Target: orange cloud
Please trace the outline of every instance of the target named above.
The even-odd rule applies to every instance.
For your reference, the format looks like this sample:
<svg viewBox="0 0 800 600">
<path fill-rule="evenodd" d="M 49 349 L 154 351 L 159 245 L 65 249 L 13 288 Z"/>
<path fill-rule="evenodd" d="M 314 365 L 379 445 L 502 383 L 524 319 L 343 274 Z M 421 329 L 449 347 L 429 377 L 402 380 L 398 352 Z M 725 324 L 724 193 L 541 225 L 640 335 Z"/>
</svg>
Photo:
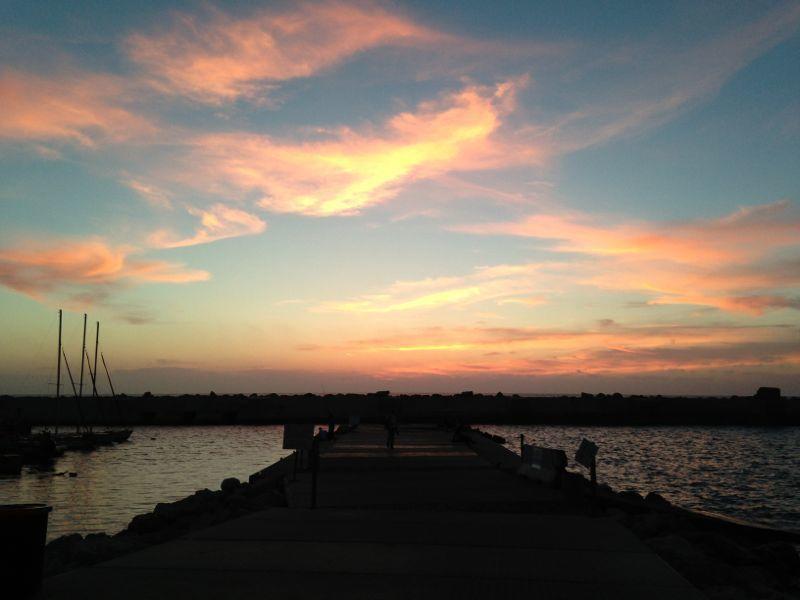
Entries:
<svg viewBox="0 0 800 600">
<path fill-rule="evenodd" d="M 119 141 L 154 131 L 153 126 L 145 119 L 120 106 L 119 101 L 125 90 L 125 84 L 118 78 L 106 75 L 88 74 L 77 74 L 48 78 L 12 70 L 0 71 L 0 104 L 2 111 L 0 122 L 0 138 L 31 140 L 46 140 L 53 139 L 73 142 L 85 146 L 94 146 L 99 140 Z"/>
<path fill-rule="evenodd" d="M 134 249 L 124 246 L 112 246 L 100 239 L 46 244 L 31 244 L 0 250 L 0 284 L 39 300 L 48 294 L 66 291 L 78 294 L 101 290 L 127 282 L 186 283 L 206 280 L 211 276 L 205 271 L 187 269 L 179 264 L 155 260 L 146 260 L 132 257 Z"/>
<path fill-rule="evenodd" d="M 397 375 L 408 376 L 419 375 L 462 376 L 479 373 L 520 376 L 647 374 L 680 370 L 684 372 L 705 372 L 717 369 L 770 367 L 773 371 L 796 368 L 800 363 L 800 350 L 796 345 L 797 327 L 789 325 L 744 325 L 725 323 L 708 325 L 646 324 L 628 325 L 604 319 L 583 327 L 569 328 L 525 327 L 430 327 L 412 330 L 405 328 L 381 335 L 351 340 L 330 346 L 316 344 L 302 350 L 313 350 L 324 364 L 337 363 L 343 354 L 368 372 L 388 376 Z"/>
<path fill-rule="evenodd" d="M 223 239 L 261 233 L 266 229 L 267 224 L 257 216 L 236 208 L 230 207 L 223 204 L 215 204 L 207 210 L 188 208 L 190 213 L 200 218 L 202 224 L 191 238 L 177 239 L 168 231 L 160 230 L 152 234 L 149 239 L 151 245 L 161 248 L 176 248 L 208 243 Z"/>
<path fill-rule="evenodd" d="M 300 2 L 284 10 L 264 9 L 242 18 L 233 17 L 213 9 L 207 19 L 185 14 L 176 15 L 169 27 L 155 34 L 134 34 L 127 39 L 125 47 L 131 59 L 143 68 L 157 88 L 168 93 L 184 95 L 198 101 L 217 104 L 243 97 L 254 98 L 271 83 L 312 76 L 370 48 L 391 45 L 414 45 L 433 42 L 445 37 L 377 4 L 329 1 L 320 3 Z"/>
<path fill-rule="evenodd" d="M 292 142 L 246 133 L 213 134 L 198 138 L 187 162 L 192 170 L 178 176 L 183 183 L 222 193 L 262 193 L 259 204 L 268 210 L 322 216 L 351 214 L 395 196 L 401 187 L 414 180 L 430 177 L 452 170 L 490 168 L 510 159 L 499 150 L 500 143 L 492 137 L 501 126 L 502 117 L 513 107 L 515 90 L 525 82 L 509 81 L 493 87 L 471 86 L 433 102 L 421 103 L 415 112 L 403 112 L 391 118 L 379 133 L 372 130 L 362 133 L 347 129 L 339 130 L 323 141 Z M 515 156 L 514 160 L 524 161 L 535 160 L 535 148 Z"/>
<path fill-rule="evenodd" d="M 576 252 L 596 255 L 645 257 L 649 259 L 692 264 L 721 264 L 761 256 L 779 247 L 797 245 L 800 232 L 800 212 L 786 200 L 770 204 L 743 208 L 723 218 L 679 223 L 652 224 L 648 223 L 629 223 L 618 225 L 604 225 L 596 223 L 597 219 L 581 214 L 545 214 L 529 216 L 519 222 L 489 223 L 457 227 L 456 230 L 470 233 L 512 235 L 558 240 L 551 249 L 561 252 Z"/>
<path fill-rule="evenodd" d="M 585 215 L 533 215 L 518 222 L 478 224 L 455 228 L 460 231 L 482 234 L 514 235 L 554 240 L 550 251 L 561 253 L 578 253 L 592 258 L 575 260 L 563 270 L 573 283 L 587 284 L 606 289 L 640 291 L 654 296 L 651 304 L 693 304 L 711 306 L 722 310 L 758 314 L 770 308 L 799 308 L 798 302 L 780 291 L 800 285 L 800 270 L 792 269 L 793 262 L 768 261 L 769 257 L 777 252 L 797 248 L 800 244 L 800 211 L 787 200 L 770 204 L 743 208 L 723 218 L 676 223 L 625 223 L 618 225 L 604 225 Z"/>
</svg>

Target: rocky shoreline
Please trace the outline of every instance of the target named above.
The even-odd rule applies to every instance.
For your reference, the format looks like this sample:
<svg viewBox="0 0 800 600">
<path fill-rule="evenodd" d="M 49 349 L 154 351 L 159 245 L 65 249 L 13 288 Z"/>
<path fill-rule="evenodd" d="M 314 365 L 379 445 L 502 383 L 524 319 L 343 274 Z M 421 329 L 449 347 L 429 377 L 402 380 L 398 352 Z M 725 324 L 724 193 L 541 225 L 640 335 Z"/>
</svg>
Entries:
<svg viewBox="0 0 800 600">
<path fill-rule="evenodd" d="M 72 569 L 90 565 L 110 559 L 179 537 L 185 534 L 271 507 L 287 505 L 283 489 L 283 480 L 290 467 L 288 459 L 284 458 L 250 478 L 250 482 L 241 482 L 234 477 L 223 480 L 219 490 L 202 489 L 187 497 L 174 502 L 157 504 L 152 512 L 135 516 L 124 530 L 113 535 L 102 533 L 82 535 L 76 533 L 60 537 L 46 544 L 44 562 L 44 576 L 48 577 Z"/>
</svg>

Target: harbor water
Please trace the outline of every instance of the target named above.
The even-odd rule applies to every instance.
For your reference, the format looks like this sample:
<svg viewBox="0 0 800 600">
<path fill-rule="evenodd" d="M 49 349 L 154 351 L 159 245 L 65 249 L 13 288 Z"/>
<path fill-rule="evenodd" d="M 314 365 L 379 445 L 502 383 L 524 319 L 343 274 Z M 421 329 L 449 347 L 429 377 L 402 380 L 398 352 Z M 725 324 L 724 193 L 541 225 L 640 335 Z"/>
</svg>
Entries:
<svg viewBox="0 0 800 600">
<path fill-rule="evenodd" d="M 583 469 L 574 462 L 574 455 L 583 437 L 599 445 L 597 460 L 598 481 L 618 490 L 633 490 L 644 495 L 654 490 L 677 505 L 692 509 L 710 511 L 784 529 L 800 530 L 800 427 L 769 428 L 737 427 L 628 427 L 506 426 L 482 426 L 483 430 L 506 437 L 506 446 L 519 453 L 519 435 L 523 434 L 527 443 L 566 450 L 569 460 L 568 469 L 579 471 Z"/>
<path fill-rule="evenodd" d="M 519 433 L 524 434 L 527 442 L 566 450 L 571 459 L 584 436 L 598 444 L 598 479 L 619 490 L 632 489 L 644 494 L 654 490 L 678 505 L 730 515 L 778 527 L 800 530 L 800 472 L 797 468 L 800 428 L 671 427 L 486 426 L 481 428 L 506 438 L 508 447 L 519 451 Z M 218 426 L 210 427 L 137 427 L 128 442 L 87 453 L 71 452 L 56 460 L 49 470 L 25 467 L 21 476 L 0 478 L 0 503 L 44 502 L 52 506 L 48 535 L 49 540 L 68 533 L 120 532 L 136 514 L 151 511 L 157 503 L 175 501 L 203 488 L 218 489 L 223 478 L 236 477 L 242 480 L 282 457 L 282 426 Z"/>
</svg>

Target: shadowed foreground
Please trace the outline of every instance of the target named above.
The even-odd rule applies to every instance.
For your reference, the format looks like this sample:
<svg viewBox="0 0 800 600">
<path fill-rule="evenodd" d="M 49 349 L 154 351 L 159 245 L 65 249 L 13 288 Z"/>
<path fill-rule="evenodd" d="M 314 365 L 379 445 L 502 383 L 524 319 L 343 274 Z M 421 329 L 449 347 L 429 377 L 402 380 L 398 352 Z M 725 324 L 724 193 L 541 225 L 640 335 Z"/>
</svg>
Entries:
<svg viewBox="0 0 800 600">
<path fill-rule="evenodd" d="M 702 598 L 688 583 L 616 521 L 586 516 L 585 506 L 569 501 L 558 492 L 496 469 L 505 457 L 481 457 L 466 444 L 451 442 L 451 432 L 425 428 L 402 428 L 393 453 L 385 450 L 382 428 L 363 426 L 325 446 L 320 466 L 318 508 L 310 511 L 310 474 L 304 472 L 286 488 L 290 508 L 272 508 L 107 562 L 50 578 L 45 583 L 46 598 L 220 598 L 248 598 L 266 596 L 281 598 L 625 598 Z"/>
</svg>

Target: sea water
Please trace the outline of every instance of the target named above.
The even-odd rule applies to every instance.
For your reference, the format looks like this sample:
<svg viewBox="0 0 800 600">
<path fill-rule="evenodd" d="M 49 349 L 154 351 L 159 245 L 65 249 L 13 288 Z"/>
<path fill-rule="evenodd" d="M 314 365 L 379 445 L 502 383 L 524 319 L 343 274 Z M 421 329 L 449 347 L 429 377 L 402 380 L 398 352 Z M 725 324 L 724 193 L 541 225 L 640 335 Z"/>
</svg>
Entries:
<svg viewBox="0 0 800 600">
<path fill-rule="evenodd" d="M 565 450 L 571 459 L 584 437 L 598 444 L 598 479 L 619 490 L 634 489 L 644 495 L 654 490 L 678 505 L 730 515 L 778 527 L 800 530 L 800 472 L 799 468 L 800 428 L 495 426 L 482 427 L 506 438 L 507 447 L 519 451 L 519 433 L 525 434 L 526 442 Z M 175 501 L 203 488 L 218 489 L 222 479 L 233 476 L 245 481 L 249 475 L 284 457 L 281 426 L 210 426 L 206 427 L 137 427 L 128 442 L 87 453 L 68 452 L 47 470 L 25 467 L 21 476 L 0 478 L 0 503 L 44 502 L 53 507 L 48 530 L 48 539 L 71 533 L 119 532 L 138 514 L 151 511 L 157 503 Z M 571 461 L 570 469 L 582 469 Z"/>
</svg>

